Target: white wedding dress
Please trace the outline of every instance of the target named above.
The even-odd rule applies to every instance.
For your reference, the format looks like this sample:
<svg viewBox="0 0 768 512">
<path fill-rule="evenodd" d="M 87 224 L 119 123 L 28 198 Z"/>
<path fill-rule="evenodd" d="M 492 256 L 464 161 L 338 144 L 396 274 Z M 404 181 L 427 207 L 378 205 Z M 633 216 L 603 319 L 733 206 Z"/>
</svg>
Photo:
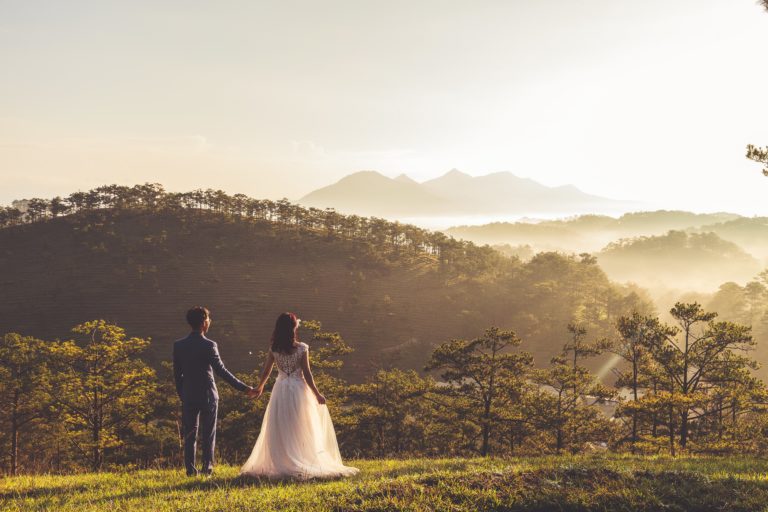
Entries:
<svg viewBox="0 0 768 512">
<path fill-rule="evenodd" d="M 292 354 L 273 353 L 278 372 L 264 416 L 260 433 L 250 456 L 241 469 L 241 474 L 256 477 L 310 479 L 308 478 L 350 476 L 355 474 L 360 470 L 343 465 L 330 415 L 326 405 L 320 405 L 304 378 L 300 360 L 309 346 L 301 342 Z"/>
</svg>

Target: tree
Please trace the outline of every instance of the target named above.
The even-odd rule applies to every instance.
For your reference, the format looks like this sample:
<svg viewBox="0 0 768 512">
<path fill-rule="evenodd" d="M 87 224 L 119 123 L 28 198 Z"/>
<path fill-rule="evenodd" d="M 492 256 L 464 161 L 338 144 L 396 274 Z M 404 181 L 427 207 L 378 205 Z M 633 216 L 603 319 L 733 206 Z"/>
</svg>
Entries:
<svg viewBox="0 0 768 512">
<path fill-rule="evenodd" d="M 30 222 L 35 222 L 45 218 L 49 212 L 50 206 L 50 202 L 44 199 L 36 198 L 28 200 L 26 215 Z"/>
<path fill-rule="evenodd" d="M 699 444 L 705 450 L 716 453 L 748 452 L 750 443 L 755 436 L 762 436 L 762 432 L 750 432 L 741 428 L 741 418 L 755 413 L 764 414 L 768 405 L 768 394 L 764 383 L 752 375 L 752 370 L 757 368 L 757 363 L 745 364 L 731 364 L 734 354 L 728 354 L 725 358 L 726 364 L 719 365 L 709 377 L 708 399 L 699 413 L 699 430 L 703 438 Z"/>
<path fill-rule="evenodd" d="M 578 450 L 580 442 L 589 440 L 604 433 L 605 424 L 592 406 L 613 397 L 613 393 L 604 386 L 580 363 L 581 359 L 598 355 L 607 348 L 607 342 L 601 340 L 594 342 L 586 342 L 586 329 L 571 322 L 567 327 L 571 339 L 564 344 L 561 354 L 552 358 L 550 368 L 533 372 L 533 379 L 541 388 L 538 397 L 532 404 L 531 416 L 536 417 L 539 425 L 551 431 L 555 438 L 555 450 L 559 454 L 569 443 L 573 452 Z"/>
<path fill-rule="evenodd" d="M 62 412 L 64 421 L 68 428 L 70 442 L 84 460 L 88 461 L 92 470 L 102 469 L 105 450 L 119 446 L 121 441 L 116 430 L 127 422 L 138 421 L 150 410 L 151 404 L 148 396 L 156 384 L 154 371 L 137 357 L 149 346 L 149 340 L 135 337 L 127 338 L 123 329 L 103 320 L 94 320 L 75 326 L 72 331 L 78 341 L 66 341 L 53 345 L 52 349 L 61 363 L 60 374 L 55 383 L 53 395 L 55 405 Z"/>
<path fill-rule="evenodd" d="M 647 347 L 655 345 L 675 333 L 674 329 L 661 323 L 657 318 L 633 312 L 631 316 L 620 317 L 617 323 L 617 329 L 620 339 L 608 349 L 619 356 L 629 364 L 629 370 L 619 373 L 616 387 L 629 387 L 632 398 L 632 405 L 625 408 L 631 415 L 630 446 L 634 454 L 639 436 L 639 417 L 643 410 L 639 407 L 641 389 L 650 386 L 649 356 Z"/>
<path fill-rule="evenodd" d="M 431 378 L 422 378 L 414 371 L 406 371 L 393 369 L 378 371 L 363 384 L 352 386 L 350 392 L 353 402 L 350 412 L 355 421 L 354 440 L 359 451 L 380 457 L 405 453 L 423 453 L 426 447 L 429 418 L 429 404 L 423 397 L 436 386 Z"/>
<path fill-rule="evenodd" d="M 6 227 L 7 226 L 13 226 L 19 224 L 24 215 L 22 211 L 17 208 L 13 207 L 6 207 L 4 208 L 0 207 L 0 226 Z"/>
<path fill-rule="evenodd" d="M 44 418 L 49 401 L 48 388 L 50 374 L 48 366 L 50 354 L 47 343 L 35 338 L 13 333 L 9 333 L 0 338 L 0 392 L 4 398 L 0 407 L 0 414 L 8 425 L 8 436 L 11 442 L 9 473 L 16 476 L 19 466 L 19 446 L 20 436 L 31 424 Z"/>
<path fill-rule="evenodd" d="M 70 211 L 72 207 L 65 200 L 58 196 L 50 200 L 49 207 L 51 216 L 55 218 L 61 215 L 65 215 Z"/>
<path fill-rule="evenodd" d="M 688 443 L 690 420 L 700 416 L 699 410 L 706 398 L 706 393 L 718 373 L 733 372 L 752 363 L 750 359 L 737 353 L 749 350 L 755 344 L 750 332 L 752 328 L 730 322 L 714 322 L 717 313 L 705 311 L 699 303 L 678 303 L 669 311 L 679 326 L 674 335 L 669 335 L 659 338 L 648 339 L 648 349 L 655 361 L 666 375 L 671 388 L 669 392 L 671 397 L 670 410 L 675 409 L 680 421 L 680 448 L 685 450 Z"/>
<path fill-rule="evenodd" d="M 502 392 L 505 387 L 522 386 L 526 374 L 533 364 L 533 357 L 527 352 L 509 352 L 520 345 L 521 341 L 513 331 L 491 327 L 485 331 L 484 335 L 473 340 L 453 339 L 437 347 L 432 354 L 425 370 L 430 371 L 441 371 L 440 376 L 448 385 L 446 393 L 464 400 L 468 407 L 465 417 L 479 428 L 481 443 L 479 452 L 483 457 L 491 453 L 491 442 L 499 422 L 498 411 L 504 396 Z"/>
<path fill-rule="evenodd" d="M 763 169 L 763 174 L 768 177 L 768 147 L 759 148 L 751 144 L 747 146 L 747 150 L 746 157 L 749 159 L 761 164 L 765 166 Z M 768 5 L 768 0 L 765 0 L 763 4 Z"/>
</svg>

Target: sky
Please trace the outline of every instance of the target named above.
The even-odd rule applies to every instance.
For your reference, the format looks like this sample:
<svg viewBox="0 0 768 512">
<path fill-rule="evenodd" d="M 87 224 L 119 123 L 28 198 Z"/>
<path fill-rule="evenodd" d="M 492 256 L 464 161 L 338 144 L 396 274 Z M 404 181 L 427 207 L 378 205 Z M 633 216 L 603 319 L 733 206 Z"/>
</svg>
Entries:
<svg viewBox="0 0 768 512">
<path fill-rule="evenodd" d="M 51 197 L 110 183 L 160 182 L 174 192 L 210 187 L 257 197 L 295 199 L 359 170 L 376 170 L 392 178 L 402 172 L 421 182 L 456 168 L 475 176 L 506 170 L 551 186 L 572 184 L 587 192 L 616 199 L 642 201 L 653 207 L 768 215 L 768 182 L 757 165 L 744 158 L 746 144 L 768 145 L 768 66 L 768 16 L 755 0 L 450 0 L 168 1 L 0 0 L 0 205 L 25 197 Z"/>
</svg>

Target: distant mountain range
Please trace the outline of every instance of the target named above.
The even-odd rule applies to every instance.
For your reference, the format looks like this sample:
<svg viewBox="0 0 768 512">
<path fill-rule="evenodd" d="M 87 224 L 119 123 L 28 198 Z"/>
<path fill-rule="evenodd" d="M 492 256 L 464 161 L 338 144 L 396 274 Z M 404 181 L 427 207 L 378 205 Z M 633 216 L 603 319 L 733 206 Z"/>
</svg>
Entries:
<svg viewBox="0 0 768 512">
<path fill-rule="evenodd" d="M 389 178 L 375 171 L 360 171 L 345 177 L 334 184 L 316 190 L 297 200 L 302 205 L 321 208 L 332 208 L 345 213 L 388 217 L 409 216 L 432 216 L 473 214 L 478 215 L 501 214 L 511 215 L 597 211 L 627 207 L 632 203 L 609 199 L 585 193 L 573 186 L 548 187 L 532 180 L 518 177 L 509 172 L 500 172 L 474 177 L 454 169 L 438 178 L 419 183 L 403 174 L 395 178 Z"/>
</svg>

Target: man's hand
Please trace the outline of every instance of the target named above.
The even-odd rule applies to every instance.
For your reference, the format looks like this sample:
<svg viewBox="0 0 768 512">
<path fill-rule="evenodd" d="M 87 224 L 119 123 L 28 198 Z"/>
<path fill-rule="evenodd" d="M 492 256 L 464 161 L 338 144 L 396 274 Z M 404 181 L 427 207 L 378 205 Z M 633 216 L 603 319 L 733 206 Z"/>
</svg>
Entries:
<svg viewBox="0 0 768 512">
<path fill-rule="evenodd" d="M 263 388 L 255 388 L 249 387 L 249 388 L 246 393 L 249 398 L 251 398 L 258 399 L 263 393 Z"/>
<path fill-rule="evenodd" d="M 322 394 L 318 393 L 317 393 L 316 397 L 318 401 L 319 404 L 322 405 L 326 404 L 326 399 Z"/>
</svg>

